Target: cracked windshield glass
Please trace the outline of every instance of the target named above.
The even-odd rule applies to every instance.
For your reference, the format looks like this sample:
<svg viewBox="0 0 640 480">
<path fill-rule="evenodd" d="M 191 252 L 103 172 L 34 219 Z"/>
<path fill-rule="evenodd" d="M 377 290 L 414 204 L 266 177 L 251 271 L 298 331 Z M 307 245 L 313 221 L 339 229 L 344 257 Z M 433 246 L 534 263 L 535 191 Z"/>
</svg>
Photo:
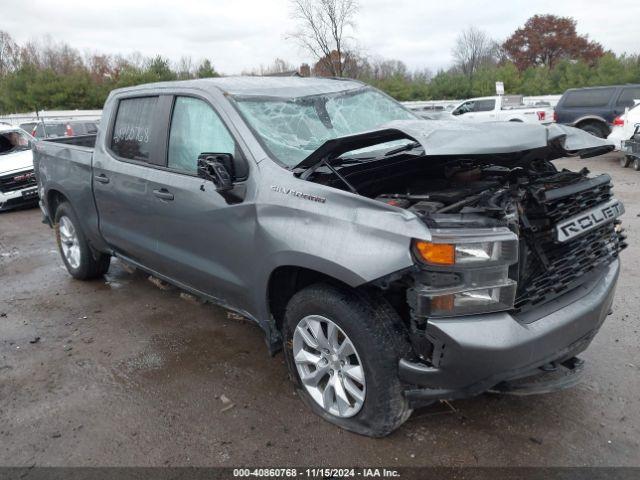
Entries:
<svg viewBox="0 0 640 480">
<path fill-rule="evenodd" d="M 287 166 L 295 166 L 328 140 L 373 129 L 393 120 L 415 120 L 416 116 L 388 97 L 368 88 L 357 90 L 324 95 L 317 95 L 293 99 L 240 97 L 236 98 L 240 111 L 260 137 L 270 153 Z M 384 145 L 394 146 L 408 141 L 390 142 Z M 376 145 L 374 149 L 379 149 L 381 145 Z"/>
</svg>

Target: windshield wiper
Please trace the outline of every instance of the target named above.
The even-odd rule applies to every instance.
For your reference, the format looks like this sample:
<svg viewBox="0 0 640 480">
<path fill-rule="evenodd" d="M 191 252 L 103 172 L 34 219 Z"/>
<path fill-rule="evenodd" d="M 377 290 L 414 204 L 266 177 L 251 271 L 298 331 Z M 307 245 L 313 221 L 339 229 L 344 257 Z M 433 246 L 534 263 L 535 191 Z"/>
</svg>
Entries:
<svg viewBox="0 0 640 480">
<path fill-rule="evenodd" d="M 384 154 L 384 157 L 391 156 L 402 152 L 412 150 L 422 146 L 419 142 L 412 142 L 396 148 L 388 151 Z"/>
</svg>

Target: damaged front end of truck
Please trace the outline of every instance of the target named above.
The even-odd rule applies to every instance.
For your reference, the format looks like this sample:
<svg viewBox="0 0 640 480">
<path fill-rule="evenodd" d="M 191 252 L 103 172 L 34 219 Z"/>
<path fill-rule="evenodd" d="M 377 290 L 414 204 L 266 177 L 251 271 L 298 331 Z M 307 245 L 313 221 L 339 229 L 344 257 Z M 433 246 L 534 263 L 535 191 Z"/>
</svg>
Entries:
<svg viewBox="0 0 640 480">
<path fill-rule="evenodd" d="M 582 131 L 562 126 L 491 124 L 462 126 L 441 122 L 397 121 L 371 132 L 329 140 L 293 170 L 302 179 L 338 188 L 414 213 L 428 228 L 431 238 L 415 238 L 411 249 L 416 265 L 373 282 L 404 318 L 414 356 L 400 360 L 399 376 L 408 385 L 406 395 L 413 405 L 474 395 L 490 389 L 518 393 L 539 393 L 575 384 L 582 362 L 575 357 L 588 346 L 610 309 L 619 269 L 618 253 L 627 246 L 619 218 L 625 212 L 622 203 L 613 196 L 609 175 L 592 176 L 586 168 L 576 172 L 558 169 L 551 161 L 566 156 L 592 157 L 609 151 L 614 147 Z"/>
</svg>

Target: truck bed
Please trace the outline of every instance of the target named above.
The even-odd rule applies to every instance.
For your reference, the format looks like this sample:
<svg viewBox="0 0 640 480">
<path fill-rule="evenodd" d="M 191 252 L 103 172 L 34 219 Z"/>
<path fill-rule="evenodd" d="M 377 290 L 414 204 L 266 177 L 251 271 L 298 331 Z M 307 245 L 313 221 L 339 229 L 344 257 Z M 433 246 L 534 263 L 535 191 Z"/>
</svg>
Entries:
<svg viewBox="0 0 640 480">
<path fill-rule="evenodd" d="M 96 140 L 96 135 L 84 135 L 86 136 L 63 137 L 38 141 L 34 149 L 33 161 L 42 202 L 43 192 L 49 205 L 67 201 L 72 205 L 78 216 L 84 219 L 87 229 L 85 233 L 92 244 L 97 245 L 101 244 L 102 240 L 98 233 L 98 216 L 93 194 L 93 174 L 92 169 L 94 148 Z M 51 224 L 56 218 L 46 218 Z"/>
<path fill-rule="evenodd" d="M 38 142 L 39 145 L 46 143 L 63 144 L 69 146 L 85 147 L 93 149 L 95 145 L 96 139 L 96 135 L 94 134 L 92 135 L 83 135 L 79 136 L 63 137 L 44 139 Z"/>
</svg>

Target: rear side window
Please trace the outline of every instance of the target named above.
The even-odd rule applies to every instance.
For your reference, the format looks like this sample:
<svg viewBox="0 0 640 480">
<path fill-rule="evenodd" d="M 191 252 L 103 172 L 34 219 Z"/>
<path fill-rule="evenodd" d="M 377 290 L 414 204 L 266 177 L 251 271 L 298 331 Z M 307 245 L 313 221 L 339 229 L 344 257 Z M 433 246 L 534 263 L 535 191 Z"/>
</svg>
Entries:
<svg viewBox="0 0 640 480">
<path fill-rule="evenodd" d="M 154 134 L 152 128 L 155 118 L 158 102 L 158 97 L 145 97 L 141 98 L 122 99 L 119 103 L 111 139 L 111 149 L 116 155 L 128 159 L 142 161 L 149 161 Z"/>
<path fill-rule="evenodd" d="M 599 89 L 592 89 L 572 91 L 567 93 L 562 106 L 567 107 L 603 107 L 608 105 L 610 100 L 616 89 L 614 88 L 601 88 Z"/>
<path fill-rule="evenodd" d="M 479 100 L 475 102 L 475 105 L 474 110 L 476 112 L 480 112 L 493 111 L 495 108 L 495 99 L 491 99 L 487 100 Z"/>
<path fill-rule="evenodd" d="M 640 100 L 640 87 L 633 87 L 629 88 L 625 88 L 618 99 L 617 104 L 618 107 L 633 107 L 635 103 L 634 100 Z"/>
</svg>

